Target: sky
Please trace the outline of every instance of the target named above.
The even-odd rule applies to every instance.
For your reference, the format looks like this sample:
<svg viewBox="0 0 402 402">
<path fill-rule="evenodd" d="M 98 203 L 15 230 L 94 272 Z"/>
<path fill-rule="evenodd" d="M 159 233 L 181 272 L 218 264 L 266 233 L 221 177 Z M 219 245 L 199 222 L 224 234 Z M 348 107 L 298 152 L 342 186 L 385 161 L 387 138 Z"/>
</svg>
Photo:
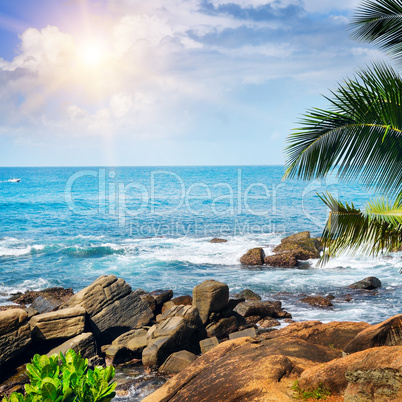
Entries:
<svg viewBox="0 0 402 402">
<path fill-rule="evenodd" d="M 281 165 L 285 163 L 284 149 L 287 137 L 307 109 L 327 105 L 323 97 L 340 82 L 381 54 L 369 46 L 351 41 L 348 22 L 359 2 L 353 0 L 36 0 L 0 0 L 0 166 L 120 166 L 237 165 Z"/>
</svg>

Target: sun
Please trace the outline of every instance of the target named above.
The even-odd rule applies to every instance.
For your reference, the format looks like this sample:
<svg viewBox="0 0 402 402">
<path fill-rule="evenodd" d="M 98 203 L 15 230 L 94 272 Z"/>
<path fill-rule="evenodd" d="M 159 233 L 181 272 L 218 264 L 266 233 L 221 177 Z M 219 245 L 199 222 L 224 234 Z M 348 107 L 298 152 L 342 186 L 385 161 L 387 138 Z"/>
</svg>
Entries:
<svg viewBox="0 0 402 402">
<path fill-rule="evenodd" d="M 90 68 L 96 68 L 100 66 L 106 57 L 106 50 L 102 44 L 94 42 L 88 42 L 79 47 L 79 57 L 81 62 L 85 67 Z"/>
</svg>

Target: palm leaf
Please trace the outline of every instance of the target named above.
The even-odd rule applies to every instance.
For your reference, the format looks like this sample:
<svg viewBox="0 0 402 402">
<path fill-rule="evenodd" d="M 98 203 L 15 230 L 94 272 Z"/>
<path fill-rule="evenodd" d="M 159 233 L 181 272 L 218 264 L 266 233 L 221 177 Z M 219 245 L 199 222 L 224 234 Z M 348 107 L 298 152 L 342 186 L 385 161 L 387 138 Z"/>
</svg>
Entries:
<svg viewBox="0 0 402 402">
<path fill-rule="evenodd" d="M 288 145 L 285 151 L 287 155 L 287 169 L 284 177 L 299 178 L 306 180 L 324 177 L 335 170 L 340 179 L 349 180 L 358 179 L 366 185 L 384 191 L 399 194 L 402 190 L 402 78 L 393 68 L 382 63 L 377 63 L 357 73 L 355 78 L 347 80 L 333 93 L 333 98 L 327 98 L 331 105 L 328 110 L 312 109 L 300 121 L 301 127 L 288 137 Z"/>
<path fill-rule="evenodd" d="M 358 252 L 362 252 L 374 256 L 386 252 L 398 250 L 402 245 L 402 211 L 401 206 L 398 201 L 392 204 L 384 200 L 379 200 L 368 203 L 367 212 L 363 212 L 352 204 L 343 203 L 335 199 L 330 193 L 319 196 L 330 209 L 330 215 L 322 235 L 322 241 L 324 249 L 324 253 L 320 261 L 321 264 L 326 263 L 329 258 L 335 256 L 342 254 L 354 254 Z"/>
<path fill-rule="evenodd" d="M 367 42 L 371 42 L 387 52 L 399 61 L 402 61 L 402 2 L 393 0 L 363 0 L 360 4 L 350 26 L 354 31 L 352 38 L 359 41 Z"/>
</svg>

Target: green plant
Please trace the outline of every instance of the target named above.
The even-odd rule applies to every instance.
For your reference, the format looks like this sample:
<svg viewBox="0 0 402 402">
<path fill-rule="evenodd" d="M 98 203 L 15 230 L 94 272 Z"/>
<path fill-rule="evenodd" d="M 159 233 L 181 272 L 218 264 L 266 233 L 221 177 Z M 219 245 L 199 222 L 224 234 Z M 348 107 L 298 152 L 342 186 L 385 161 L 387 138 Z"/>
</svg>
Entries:
<svg viewBox="0 0 402 402">
<path fill-rule="evenodd" d="M 16 393 L 11 394 L 10 398 L 3 398 L 3 402 L 72 402 L 76 401 L 83 402 L 109 402 L 115 395 L 114 389 L 116 385 L 112 380 L 114 373 L 114 368 L 110 366 L 105 368 L 97 367 L 94 370 L 88 369 L 88 360 L 83 358 L 73 350 L 69 350 L 66 354 L 60 353 L 60 356 L 54 355 L 50 357 L 37 355 L 34 356 L 31 363 L 27 365 L 27 373 L 30 379 L 30 384 L 25 385 L 26 394 Z"/>
<path fill-rule="evenodd" d="M 303 389 L 301 389 L 298 381 L 297 379 L 291 388 L 294 392 L 293 398 L 301 400 L 299 399 L 305 400 L 312 399 L 323 400 L 330 396 L 330 392 L 328 389 L 323 387 L 321 383 L 317 384 L 319 385 L 314 389 L 309 390 Z"/>
<path fill-rule="evenodd" d="M 402 77 L 394 68 L 382 62 L 357 72 L 354 78 L 345 80 L 328 100 L 331 106 L 326 110 L 316 108 L 308 111 L 301 121 L 301 127 L 288 137 L 286 177 L 306 179 L 323 178 L 333 173 L 343 180 L 357 180 L 380 193 L 381 197 L 369 201 L 363 209 L 356 208 L 352 203 L 341 202 L 329 194 L 320 196 L 330 210 L 329 218 L 321 238 L 323 242 L 324 252 L 321 262 L 326 262 L 329 258 L 346 252 L 353 253 L 363 251 L 374 256 L 384 252 L 399 250 L 402 244 Z M 371 42 L 388 52 L 398 62 L 402 62 L 402 5 L 400 1 L 392 0 L 362 0 L 351 25 L 354 30 L 353 38 L 362 41 Z"/>
</svg>

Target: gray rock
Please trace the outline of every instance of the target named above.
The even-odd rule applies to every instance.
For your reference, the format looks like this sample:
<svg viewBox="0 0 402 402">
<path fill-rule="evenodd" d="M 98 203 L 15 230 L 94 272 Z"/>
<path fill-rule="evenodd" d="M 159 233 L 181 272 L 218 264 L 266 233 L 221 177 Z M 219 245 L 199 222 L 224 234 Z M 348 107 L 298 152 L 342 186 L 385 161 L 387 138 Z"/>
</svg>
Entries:
<svg viewBox="0 0 402 402">
<path fill-rule="evenodd" d="M 381 287 L 382 285 L 381 281 L 378 278 L 374 277 L 367 277 L 362 280 L 349 285 L 349 287 L 354 289 L 371 290 L 376 289 Z"/>
<path fill-rule="evenodd" d="M 102 344 L 109 343 L 114 339 L 123 333 L 133 329 L 139 328 L 149 322 L 153 317 L 153 313 L 148 304 L 141 299 L 142 290 L 132 291 L 130 286 L 124 280 L 113 275 L 105 275 L 100 277 L 87 287 L 76 294 L 66 303 L 62 307 L 82 306 L 88 314 L 91 328 L 98 342 Z"/>
<path fill-rule="evenodd" d="M 149 342 L 147 347 L 143 350 L 142 357 L 142 362 L 144 366 L 149 367 L 153 367 L 160 366 L 166 359 L 169 355 L 177 351 L 177 347 L 173 338 L 168 336 L 153 339 Z"/>
<path fill-rule="evenodd" d="M 256 332 L 255 328 L 249 328 L 244 330 L 232 333 L 229 335 L 229 339 L 231 340 L 243 337 L 254 337 L 256 336 Z"/>
<path fill-rule="evenodd" d="M 197 307 L 200 316 L 204 325 L 208 320 L 209 315 L 213 312 L 218 312 L 228 307 L 229 293 L 229 289 L 227 285 L 223 283 L 213 280 L 207 280 L 196 286 L 193 290 L 193 306 Z"/>
<path fill-rule="evenodd" d="M 118 365 L 129 361 L 134 358 L 134 355 L 128 348 L 123 345 L 119 344 L 115 345 L 111 345 L 104 351 L 106 358 L 107 365 Z"/>
<path fill-rule="evenodd" d="M 73 349 L 75 352 L 80 354 L 83 358 L 87 358 L 89 359 L 97 355 L 97 348 L 95 339 L 92 333 L 83 333 L 71 339 L 56 347 L 46 354 L 49 356 L 63 352 L 64 355 L 69 349 Z"/>
<path fill-rule="evenodd" d="M 208 337 L 214 337 L 221 338 L 226 337 L 231 333 L 236 331 L 238 327 L 237 321 L 235 317 L 231 316 L 232 317 L 224 318 L 220 319 L 218 322 L 209 324 L 206 328 L 207 333 Z"/>
<path fill-rule="evenodd" d="M 65 339 L 74 337 L 80 334 L 84 331 L 85 321 L 85 309 L 79 306 L 36 315 L 29 320 L 33 338 L 41 340 Z"/>
<path fill-rule="evenodd" d="M 36 311 L 40 314 L 47 312 L 50 312 L 57 308 L 57 307 L 61 305 L 61 304 L 60 300 L 59 300 L 49 297 L 38 296 L 31 305 L 30 308 L 34 309 Z"/>
<path fill-rule="evenodd" d="M 249 289 L 244 289 L 239 293 L 237 297 L 240 299 L 251 300 L 261 300 L 261 296 L 260 296 L 251 290 Z"/>
<path fill-rule="evenodd" d="M 7 362 L 12 359 L 23 354 L 28 346 L 31 342 L 31 332 L 28 320 L 27 313 L 23 310 L 18 308 L 0 312 L 0 368 L 7 366 Z"/>
<path fill-rule="evenodd" d="M 201 353 L 204 354 L 215 347 L 215 346 L 219 345 L 219 340 L 216 338 L 218 337 L 210 337 L 212 338 L 207 338 L 200 341 L 200 345 Z"/>
<path fill-rule="evenodd" d="M 263 318 L 266 317 L 272 317 L 276 316 L 275 311 L 281 311 L 281 302 L 277 301 L 272 302 L 270 301 L 250 301 L 246 302 L 240 303 L 233 310 L 244 317 L 255 316 L 259 316 Z"/>
<path fill-rule="evenodd" d="M 177 374 L 183 370 L 197 359 L 197 356 L 194 354 L 185 350 L 181 350 L 183 351 L 176 352 L 170 355 L 165 361 L 159 369 L 159 372 L 169 374 Z"/>
</svg>

